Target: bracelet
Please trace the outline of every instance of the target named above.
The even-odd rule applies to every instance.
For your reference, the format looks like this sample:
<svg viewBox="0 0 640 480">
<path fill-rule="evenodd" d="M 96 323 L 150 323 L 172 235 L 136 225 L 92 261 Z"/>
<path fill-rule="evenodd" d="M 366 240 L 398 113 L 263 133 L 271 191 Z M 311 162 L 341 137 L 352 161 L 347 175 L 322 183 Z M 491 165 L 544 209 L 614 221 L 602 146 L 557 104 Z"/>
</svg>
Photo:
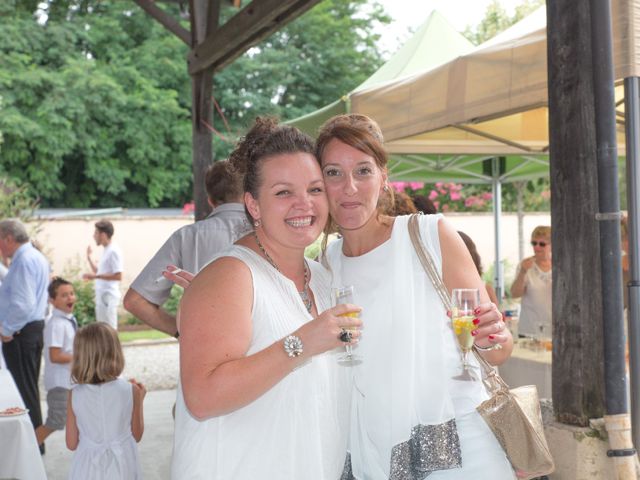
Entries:
<svg viewBox="0 0 640 480">
<path fill-rule="evenodd" d="M 478 345 L 474 342 L 474 348 L 481 352 L 485 352 L 499 350 L 503 349 L 502 345 L 497 343 L 487 347 L 483 347 Z"/>
</svg>

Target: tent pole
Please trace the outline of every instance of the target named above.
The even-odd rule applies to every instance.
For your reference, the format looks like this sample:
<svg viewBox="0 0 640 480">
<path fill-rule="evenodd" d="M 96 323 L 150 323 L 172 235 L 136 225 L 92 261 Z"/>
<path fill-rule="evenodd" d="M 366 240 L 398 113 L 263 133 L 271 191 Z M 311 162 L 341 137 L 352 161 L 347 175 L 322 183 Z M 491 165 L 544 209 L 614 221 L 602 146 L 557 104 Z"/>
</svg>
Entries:
<svg viewBox="0 0 640 480">
<path fill-rule="evenodd" d="M 504 290 L 503 271 L 501 260 L 501 212 L 502 208 L 500 172 L 500 157 L 492 157 L 492 183 L 493 205 L 494 222 L 495 254 L 494 281 L 494 286 L 498 301 L 502 302 Z"/>
<path fill-rule="evenodd" d="M 638 216 L 640 212 L 640 196 L 639 179 L 640 171 L 638 163 L 640 152 L 640 137 L 638 133 L 640 126 L 640 77 L 630 77 L 624 79 L 626 142 L 626 170 L 628 221 L 628 243 L 629 281 L 627 285 L 628 291 L 628 329 L 629 361 L 632 431 L 634 445 L 640 445 L 640 258 L 638 248 L 640 237 L 640 224 Z"/>
<path fill-rule="evenodd" d="M 623 311 L 623 299 L 619 200 L 615 103 L 611 8 L 611 0 L 590 0 L 591 44 L 596 133 L 598 184 L 598 212 L 595 217 L 599 224 L 601 269 L 605 389 L 605 426 L 608 432 L 610 449 L 606 454 L 614 458 L 615 478 L 622 480 L 637 478 L 635 470 L 636 452 L 633 446 L 627 391 Z"/>
</svg>

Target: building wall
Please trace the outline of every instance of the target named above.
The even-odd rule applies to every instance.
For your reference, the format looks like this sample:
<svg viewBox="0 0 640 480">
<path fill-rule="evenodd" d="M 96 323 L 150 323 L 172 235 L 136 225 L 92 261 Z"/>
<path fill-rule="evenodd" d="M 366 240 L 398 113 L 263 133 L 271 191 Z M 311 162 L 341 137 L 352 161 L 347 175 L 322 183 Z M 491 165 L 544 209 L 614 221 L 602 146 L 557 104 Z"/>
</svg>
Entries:
<svg viewBox="0 0 640 480">
<path fill-rule="evenodd" d="M 167 239 L 173 231 L 192 222 L 191 217 L 111 217 L 115 229 L 114 240 L 123 250 L 125 266 L 122 288 L 124 292 L 144 266 Z M 42 221 L 36 238 L 42 245 L 44 251 L 52 263 L 55 274 L 71 276 L 74 271 L 87 272 L 86 254 L 87 246 L 92 245 L 94 259 L 98 259 L 102 248 L 95 245 L 92 237 L 96 218 L 85 219 L 58 219 Z M 459 213 L 451 213 L 446 216 L 456 229 L 466 232 L 474 241 L 482 258 L 485 270 L 489 269 L 494 260 L 494 223 L 492 214 L 475 213 L 471 214 Z M 507 278 L 512 275 L 518 262 L 517 216 L 513 214 L 502 214 L 502 245 L 503 257 L 506 261 L 505 274 Z M 537 225 L 550 225 L 550 215 L 546 213 L 531 213 L 524 217 L 525 255 L 532 255 L 532 249 L 528 243 L 531 232 Z"/>
</svg>

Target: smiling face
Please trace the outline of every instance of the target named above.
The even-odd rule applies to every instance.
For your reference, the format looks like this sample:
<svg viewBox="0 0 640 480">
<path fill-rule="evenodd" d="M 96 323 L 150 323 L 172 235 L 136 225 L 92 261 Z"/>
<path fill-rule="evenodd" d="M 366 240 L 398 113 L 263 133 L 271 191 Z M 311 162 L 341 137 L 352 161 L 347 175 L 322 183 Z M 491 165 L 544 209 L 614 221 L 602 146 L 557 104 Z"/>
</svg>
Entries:
<svg viewBox="0 0 640 480">
<path fill-rule="evenodd" d="M 373 157 L 334 138 L 328 143 L 323 152 L 321 161 L 331 216 L 336 223 L 344 230 L 352 230 L 360 228 L 376 217 L 378 200 L 386 181 L 386 173 L 376 163 Z"/>
<path fill-rule="evenodd" d="M 313 155 L 300 152 L 272 156 L 263 161 L 260 170 L 260 184 L 257 197 L 245 192 L 245 201 L 248 211 L 254 219 L 261 221 L 261 228 L 267 243 L 277 243 L 290 248 L 304 248 L 315 241 L 323 229 L 328 217 L 328 208 L 322 176 L 318 163 Z"/>
<path fill-rule="evenodd" d="M 63 284 L 58 287 L 56 291 L 56 296 L 51 302 L 54 307 L 63 312 L 68 314 L 73 312 L 73 309 L 76 301 L 76 297 L 74 289 L 72 285 L 67 284 Z"/>
</svg>

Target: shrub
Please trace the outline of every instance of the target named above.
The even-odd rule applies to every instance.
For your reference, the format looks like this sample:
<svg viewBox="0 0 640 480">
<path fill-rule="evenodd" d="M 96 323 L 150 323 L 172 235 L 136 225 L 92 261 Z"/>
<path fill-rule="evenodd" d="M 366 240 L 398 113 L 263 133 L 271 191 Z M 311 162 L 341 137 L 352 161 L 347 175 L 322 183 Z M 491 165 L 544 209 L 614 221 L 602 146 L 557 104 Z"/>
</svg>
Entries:
<svg viewBox="0 0 640 480">
<path fill-rule="evenodd" d="M 95 322 L 95 305 L 93 284 L 90 282 L 84 281 L 80 279 L 70 280 L 74 287 L 76 295 L 76 302 L 74 311 L 79 327 L 90 323 Z"/>
</svg>

